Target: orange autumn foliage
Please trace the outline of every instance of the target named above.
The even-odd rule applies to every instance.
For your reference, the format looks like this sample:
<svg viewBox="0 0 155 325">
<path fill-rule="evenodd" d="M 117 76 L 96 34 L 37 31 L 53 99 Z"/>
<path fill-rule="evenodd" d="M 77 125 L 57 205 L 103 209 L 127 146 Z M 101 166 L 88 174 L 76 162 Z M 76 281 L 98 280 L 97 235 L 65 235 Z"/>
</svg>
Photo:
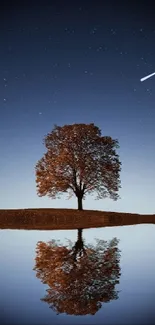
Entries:
<svg viewBox="0 0 155 325">
<path fill-rule="evenodd" d="M 109 136 L 102 136 L 99 128 L 93 124 L 78 124 L 59 126 L 55 126 L 53 130 L 45 137 L 44 141 L 47 151 L 35 166 L 36 174 L 37 192 L 39 196 L 43 196 L 47 195 L 52 198 L 59 197 L 59 194 L 69 192 L 77 197 L 78 201 L 78 209 L 82 211 L 82 199 L 84 199 L 87 193 L 97 194 L 97 198 L 109 197 L 115 200 L 119 199 L 118 193 L 120 186 L 120 179 L 121 163 L 115 149 L 119 148 L 118 141 L 113 139 Z"/>
</svg>

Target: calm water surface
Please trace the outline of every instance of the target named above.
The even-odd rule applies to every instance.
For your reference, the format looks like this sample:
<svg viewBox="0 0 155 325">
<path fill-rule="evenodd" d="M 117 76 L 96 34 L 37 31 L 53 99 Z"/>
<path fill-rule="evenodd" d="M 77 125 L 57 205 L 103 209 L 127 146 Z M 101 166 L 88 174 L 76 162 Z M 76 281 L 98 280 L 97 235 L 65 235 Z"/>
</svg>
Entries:
<svg viewBox="0 0 155 325">
<path fill-rule="evenodd" d="M 0 230 L 0 236 L 0 323 L 7 324 L 120 324 L 154 324 L 155 316 L 155 225 L 149 224 L 142 225 L 99 228 L 95 229 L 43 231 L 23 230 Z"/>
</svg>

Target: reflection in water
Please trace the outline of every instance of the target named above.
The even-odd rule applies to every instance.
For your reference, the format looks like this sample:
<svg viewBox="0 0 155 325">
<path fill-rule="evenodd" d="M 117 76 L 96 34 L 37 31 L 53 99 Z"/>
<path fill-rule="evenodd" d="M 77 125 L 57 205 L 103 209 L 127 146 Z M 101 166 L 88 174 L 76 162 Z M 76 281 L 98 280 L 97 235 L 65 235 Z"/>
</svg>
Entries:
<svg viewBox="0 0 155 325">
<path fill-rule="evenodd" d="M 118 299 L 118 291 L 115 290 L 115 285 L 119 283 L 120 273 L 120 268 L 119 264 L 120 260 L 120 252 L 118 248 L 118 239 L 114 238 L 108 242 L 103 240 L 96 240 L 96 245 L 84 245 L 82 237 L 82 229 L 78 229 L 78 237 L 74 247 L 69 240 L 67 246 L 61 245 L 59 241 L 51 240 L 53 241 L 47 243 L 43 242 L 38 242 L 36 250 L 35 267 L 36 275 L 43 283 L 48 285 L 50 287 L 46 290 L 47 294 L 41 300 L 48 303 L 53 310 L 58 313 L 64 313 L 72 315 L 78 315 L 95 314 L 101 307 L 103 302 L 108 302 L 114 299 Z"/>
</svg>

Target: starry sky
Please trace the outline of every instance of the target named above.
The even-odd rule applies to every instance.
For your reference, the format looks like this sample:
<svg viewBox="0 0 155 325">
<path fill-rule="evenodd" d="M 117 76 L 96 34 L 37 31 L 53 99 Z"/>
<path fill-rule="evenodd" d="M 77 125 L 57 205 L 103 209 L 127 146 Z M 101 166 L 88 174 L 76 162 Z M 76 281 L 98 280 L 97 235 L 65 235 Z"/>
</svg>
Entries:
<svg viewBox="0 0 155 325">
<path fill-rule="evenodd" d="M 116 202 L 109 199 L 96 201 L 91 195 L 84 202 L 84 209 L 105 210 L 144 213 L 155 213 L 154 195 L 155 191 L 155 76 L 141 83 L 140 78 L 155 72 L 155 6 L 154 1 L 112 1 L 74 1 L 71 5 L 70 1 L 42 1 L 37 4 L 1 3 L 0 14 L 0 180 L 0 209 L 45 207 L 68 208 L 77 208 L 76 199 L 67 200 L 64 195 L 61 200 L 52 200 L 47 197 L 39 198 L 36 193 L 35 174 L 34 168 L 37 161 L 43 156 L 45 149 L 42 143 L 43 137 L 52 130 L 54 124 L 60 125 L 76 123 L 93 123 L 101 129 L 103 135 L 109 135 L 119 140 L 120 148 L 118 152 L 122 163 L 120 199 Z"/>
</svg>

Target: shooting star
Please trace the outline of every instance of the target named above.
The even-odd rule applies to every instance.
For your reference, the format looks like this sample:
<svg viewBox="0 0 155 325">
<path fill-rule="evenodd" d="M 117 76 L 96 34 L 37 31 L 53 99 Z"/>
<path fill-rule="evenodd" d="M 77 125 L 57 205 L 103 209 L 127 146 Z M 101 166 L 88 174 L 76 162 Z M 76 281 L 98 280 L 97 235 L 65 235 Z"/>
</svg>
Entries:
<svg viewBox="0 0 155 325">
<path fill-rule="evenodd" d="M 140 79 L 141 83 L 142 82 L 147 79 L 153 76 L 154 74 L 155 76 L 155 72 L 151 74 Z"/>
</svg>

